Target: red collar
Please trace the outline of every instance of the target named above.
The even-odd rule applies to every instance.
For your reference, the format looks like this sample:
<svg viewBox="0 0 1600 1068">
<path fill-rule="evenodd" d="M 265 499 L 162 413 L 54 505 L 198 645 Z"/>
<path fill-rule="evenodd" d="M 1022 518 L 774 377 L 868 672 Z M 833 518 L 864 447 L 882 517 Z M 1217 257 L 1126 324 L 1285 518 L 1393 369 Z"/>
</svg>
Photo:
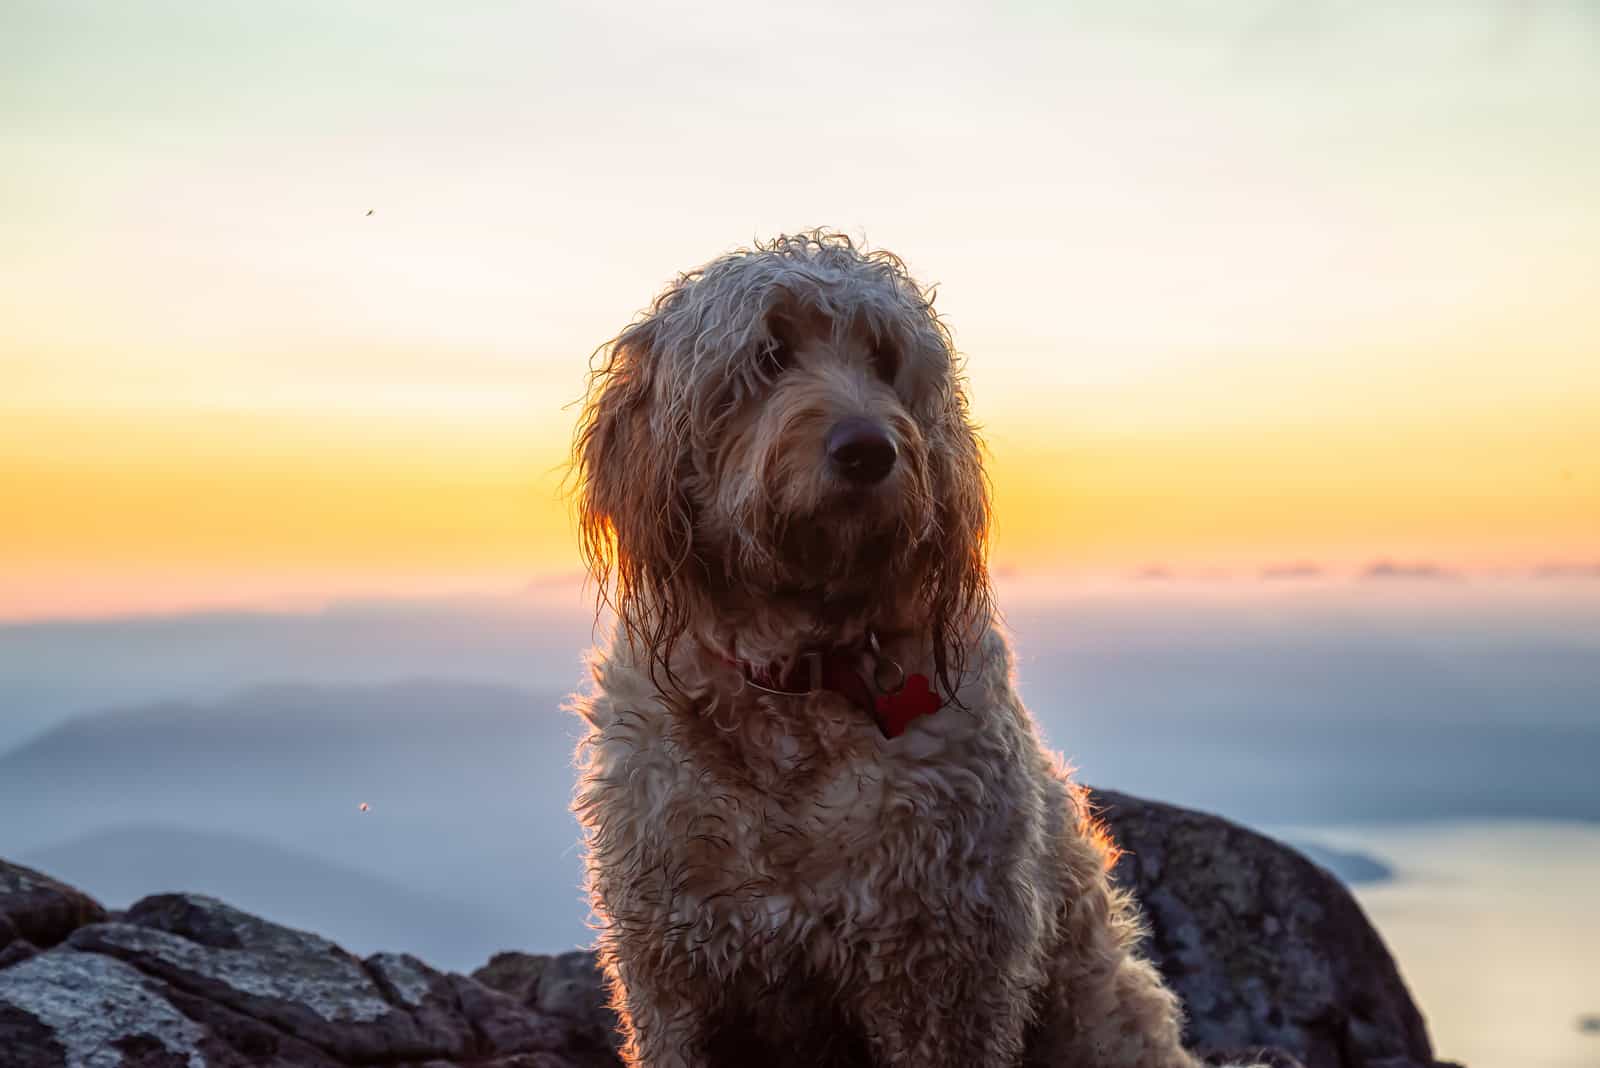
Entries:
<svg viewBox="0 0 1600 1068">
<path fill-rule="evenodd" d="M 773 666 L 758 668 L 746 662 L 724 657 L 731 665 L 739 667 L 746 682 L 760 690 L 784 696 L 805 696 L 821 690 L 837 693 L 871 717 L 885 738 L 897 738 L 913 720 L 938 711 L 945 703 L 931 687 L 928 678 L 920 673 L 907 676 L 891 661 L 879 660 L 865 673 L 863 667 L 874 657 L 862 650 L 836 647 L 802 653 L 786 671 L 780 671 Z M 878 672 L 874 669 L 881 664 L 890 664 L 894 669 L 890 677 L 899 676 L 891 690 L 878 690 Z"/>
</svg>

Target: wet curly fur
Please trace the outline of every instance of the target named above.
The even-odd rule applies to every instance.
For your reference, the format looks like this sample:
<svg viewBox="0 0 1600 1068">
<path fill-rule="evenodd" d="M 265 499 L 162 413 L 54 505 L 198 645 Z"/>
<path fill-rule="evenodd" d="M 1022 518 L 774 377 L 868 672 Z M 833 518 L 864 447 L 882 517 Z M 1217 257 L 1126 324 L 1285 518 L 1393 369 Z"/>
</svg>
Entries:
<svg viewBox="0 0 1600 1068">
<path fill-rule="evenodd" d="M 931 299 L 894 256 L 818 230 L 741 249 L 677 278 L 640 319 L 598 351 L 574 447 L 574 477 L 585 557 L 618 626 L 592 661 L 595 688 L 575 701 L 586 723 L 575 808 L 583 828 L 599 948 L 630 1065 L 669 1068 L 721 1065 L 1096 1066 L 1187 1068 L 1198 1062 L 1180 1046 L 1181 1008 L 1136 948 L 1141 932 L 1136 908 L 1108 879 L 1113 852 L 1059 760 L 1045 750 L 1013 687 L 1011 653 L 996 618 L 984 559 L 990 499 L 956 352 Z M 947 705 L 892 739 L 838 692 L 779 697 L 750 686 L 743 665 L 788 665 L 809 648 L 858 648 L 873 631 L 891 659 L 934 680 Z M 897 457 L 887 477 L 866 487 L 841 477 L 826 446 L 830 431 L 846 418 L 868 419 L 892 440 Z"/>
</svg>

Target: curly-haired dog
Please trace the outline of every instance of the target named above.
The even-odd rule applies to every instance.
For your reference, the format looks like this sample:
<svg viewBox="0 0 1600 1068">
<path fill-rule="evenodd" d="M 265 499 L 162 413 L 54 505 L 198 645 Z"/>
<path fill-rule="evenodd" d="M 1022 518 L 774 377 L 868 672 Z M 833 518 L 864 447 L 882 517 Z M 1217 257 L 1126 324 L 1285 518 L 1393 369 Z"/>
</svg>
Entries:
<svg viewBox="0 0 1600 1068">
<path fill-rule="evenodd" d="M 631 1065 L 668 1068 L 714 1065 L 1098 1066 L 1187 1067 L 1176 1000 L 1134 948 L 1140 929 L 1134 906 L 1107 879 L 1111 853 L 1058 760 L 1046 752 L 1013 687 L 1010 651 L 995 619 L 985 562 L 988 489 L 950 335 L 899 259 L 817 231 L 738 251 L 682 276 L 599 354 L 573 452 L 586 559 L 620 620 L 610 645 L 594 657 L 595 690 L 577 701 L 588 724 L 575 807 L 584 828 L 600 951 Z"/>
</svg>

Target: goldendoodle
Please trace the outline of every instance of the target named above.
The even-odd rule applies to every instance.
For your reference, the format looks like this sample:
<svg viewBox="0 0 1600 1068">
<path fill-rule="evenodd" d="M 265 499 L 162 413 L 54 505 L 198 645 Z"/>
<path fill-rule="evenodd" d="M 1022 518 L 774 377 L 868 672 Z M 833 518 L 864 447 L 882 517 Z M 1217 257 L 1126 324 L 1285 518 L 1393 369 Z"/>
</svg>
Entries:
<svg viewBox="0 0 1600 1068">
<path fill-rule="evenodd" d="M 587 723 L 575 807 L 583 828 L 599 949 L 631 1065 L 661 1068 L 797 1064 L 986 1068 L 1017 1065 L 1187 1067 L 1198 1062 L 1182 1048 L 1180 1006 L 1136 948 L 1141 929 L 1135 906 L 1107 877 L 1113 851 L 1019 699 L 986 568 L 989 491 L 952 337 L 898 257 L 819 230 L 744 248 L 678 277 L 641 318 L 597 352 L 573 456 L 585 558 L 618 623 L 592 664 L 595 688 L 575 701 Z"/>
</svg>

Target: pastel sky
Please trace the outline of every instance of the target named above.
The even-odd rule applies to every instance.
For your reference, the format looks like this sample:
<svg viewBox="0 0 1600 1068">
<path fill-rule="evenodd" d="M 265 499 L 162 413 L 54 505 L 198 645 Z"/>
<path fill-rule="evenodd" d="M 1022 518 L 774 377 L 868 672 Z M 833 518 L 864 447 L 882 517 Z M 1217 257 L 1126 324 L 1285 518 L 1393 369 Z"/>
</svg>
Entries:
<svg viewBox="0 0 1600 1068">
<path fill-rule="evenodd" d="M 1242 569 L 1302 558 L 1344 568 L 1382 556 L 1492 569 L 1600 556 L 1600 17 L 1585 3 L 1338 3 L 682 4 L 7 0 L 0 21 L 0 618 L 67 615 L 509 587 L 575 568 L 570 520 L 556 489 L 587 357 L 678 271 L 756 237 L 826 223 L 898 251 L 939 294 L 968 365 L 997 488 L 996 563 L 1030 571 L 1123 573 L 1143 567 Z"/>
</svg>

